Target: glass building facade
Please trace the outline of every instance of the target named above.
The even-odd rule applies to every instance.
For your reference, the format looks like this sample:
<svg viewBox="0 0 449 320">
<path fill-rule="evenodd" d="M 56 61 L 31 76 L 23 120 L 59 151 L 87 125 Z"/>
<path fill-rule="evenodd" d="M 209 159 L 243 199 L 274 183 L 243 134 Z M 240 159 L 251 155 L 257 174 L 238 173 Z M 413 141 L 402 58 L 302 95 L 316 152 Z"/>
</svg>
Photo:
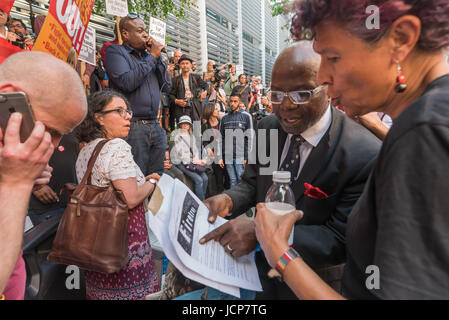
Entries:
<svg viewBox="0 0 449 320">
<path fill-rule="evenodd" d="M 261 76 L 267 86 L 271 80 L 271 72 L 274 61 L 281 50 L 288 45 L 287 41 L 289 37 L 288 30 L 281 30 L 288 22 L 284 17 L 272 17 L 269 0 L 195 0 L 195 6 L 189 10 L 185 19 L 178 19 L 173 15 L 169 15 L 165 21 L 167 25 L 167 50 L 172 54 L 177 48 L 188 55 L 197 62 L 197 72 L 204 72 L 207 61 L 214 61 L 218 66 L 230 62 L 244 66 L 244 72 L 251 76 Z M 92 15 L 90 25 L 96 29 L 97 43 L 100 45 L 105 42 L 112 40 L 115 20 L 109 16 Z M 30 28 L 29 11 L 29 3 L 25 0 L 16 0 L 12 13 L 13 17 L 22 19 Z M 45 0 L 37 0 L 33 6 L 33 11 L 38 14 L 46 15 L 49 1 Z M 174 0 L 175 6 L 179 0 Z"/>
</svg>

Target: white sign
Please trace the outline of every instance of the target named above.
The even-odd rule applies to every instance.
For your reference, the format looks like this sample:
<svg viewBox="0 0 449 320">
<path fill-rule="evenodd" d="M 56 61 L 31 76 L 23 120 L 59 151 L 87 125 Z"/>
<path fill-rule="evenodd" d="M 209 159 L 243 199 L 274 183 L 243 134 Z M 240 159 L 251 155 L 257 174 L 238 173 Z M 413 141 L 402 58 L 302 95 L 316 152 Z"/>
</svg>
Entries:
<svg viewBox="0 0 449 320">
<path fill-rule="evenodd" d="M 128 13 L 128 7 L 127 0 L 106 0 L 106 10 L 107 14 L 117 16 L 123 17 L 127 15 Z"/>
<path fill-rule="evenodd" d="M 150 18 L 149 31 L 149 35 L 153 38 L 158 42 L 165 46 L 166 36 L 166 23 L 163 21 L 152 17 Z"/>
<path fill-rule="evenodd" d="M 86 31 L 83 43 L 78 59 L 85 62 L 90 64 L 96 66 L 96 33 L 95 29 L 89 26 L 88 26 L 86 30 Z"/>
<path fill-rule="evenodd" d="M 238 76 L 244 73 L 244 66 L 242 65 L 236 65 L 236 76 Z"/>
</svg>

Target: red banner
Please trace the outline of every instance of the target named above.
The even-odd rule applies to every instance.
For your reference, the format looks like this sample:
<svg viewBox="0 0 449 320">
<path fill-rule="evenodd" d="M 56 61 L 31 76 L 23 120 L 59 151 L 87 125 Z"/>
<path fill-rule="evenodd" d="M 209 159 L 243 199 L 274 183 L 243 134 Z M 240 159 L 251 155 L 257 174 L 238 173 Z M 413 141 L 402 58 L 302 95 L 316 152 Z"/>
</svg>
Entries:
<svg viewBox="0 0 449 320">
<path fill-rule="evenodd" d="M 17 46 L 12 45 L 10 42 L 5 39 L 1 38 L 0 39 L 0 65 L 5 60 L 11 55 L 16 53 L 19 52 L 26 51 L 21 49 Z"/>
<path fill-rule="evenodd" d="M 94 0 L 51 0 L 49 10 L 45 22 L 32 50 L 47 52 L 65 61 L 72 46 L 79 55 L 94 4 Z"/>
<path fill-rule="evenodd" d="M 9 14 L 13 5 L 15 0 L 0 0 L 0 9 Z"/>
</svg>

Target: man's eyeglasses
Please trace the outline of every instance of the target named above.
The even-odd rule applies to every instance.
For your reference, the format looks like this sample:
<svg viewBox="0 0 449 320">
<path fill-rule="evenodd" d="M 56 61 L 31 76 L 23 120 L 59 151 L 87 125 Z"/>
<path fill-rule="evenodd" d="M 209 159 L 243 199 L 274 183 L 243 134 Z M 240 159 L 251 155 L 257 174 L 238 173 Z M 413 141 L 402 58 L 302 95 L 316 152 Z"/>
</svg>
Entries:
<svg viewBox="0 0 449 320">
<path fill-rule="evenodd" d="M 131 19 L 141 18 L 137 15 L 139 14 L 133 13 L 128 13 L 128 17 Z"/>
<path fill-rule="evenodd" d="M 287 92 L 275 91 L 271 91 L 271 102 L 274 104 L 280 104 L 283 102 L 284 98 L 288 96 L 290 98 L 291 102 L 298 105 L 302 104 L 306 104 L 310 102 L 313 96 L 315 95 L 324 88 L 326 88 L 326 86 L 321 85 L 316 88 L 312 90 L 293 91 Z"/>
<path fill-rule="evenodd" d="M 22 25 L 19 23 L 15 24 L 11 24 L 10 27 L 11 28 L 20 28 L 24 29 Z"/>
<path fill-rule="evenodd" d="M 128 115 L 131 117 L 133 116 L 133 112 L 131 110 L 120 108 L 116 108 L 118 109 L 114 109 L 103 111 L 98 112 L 98 113 L 103 114 L 105 114 L 113 112 L 118 112 L 121 117 L 124 118 Z"/>
</svg>

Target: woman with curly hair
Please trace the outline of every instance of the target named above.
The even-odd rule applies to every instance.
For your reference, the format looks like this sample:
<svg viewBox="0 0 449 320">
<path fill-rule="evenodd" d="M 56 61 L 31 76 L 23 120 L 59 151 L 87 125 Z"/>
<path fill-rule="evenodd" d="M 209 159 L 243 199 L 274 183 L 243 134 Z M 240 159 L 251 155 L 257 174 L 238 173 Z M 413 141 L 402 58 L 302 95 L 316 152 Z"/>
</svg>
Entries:
<svg viewBox="0 0 449 320">
<path fill-rule="evenodd" d="M 79 140 L 87 143 L 80 152 L 76 164 L 76 172 L 78 180 L 81 181 L 87 169 L 89 160 L 95 148 L 99 142 L 105 139 L 109 140 L 102 149 L 95 163 L 91 174 L 92 184 L 101 187 L 106 187 L 111 184 L 118 190 L 122 191 L 129 208 L 128 225 L 128 264 L 118 272 L 110 274 L 89 271 L 85 271 L 87 298 L 91 300 L 143 300 L 149 294 L 159 291 L 159 285 L 153 259 L 146 223 L 143 203 L 154 190 L 159 177 L 156 173 L 145 177 L 133 159 L 130 145 L 123 139 L 128 136 L 132 114 L 129 104 L 125 97 L 119 93 L 112 91 L 102 91 L 89 96 L 88 101 L 89 108 L 87 117 L 84 121 L 76 130 Z"/>
<path fill-rule="evenodd" d="M 297 296 L 302 299 L 338 299 L 342 298 L 365 299 L 449 299 L 449 216 L 447 212 L 449 205 L 449 171 L 447 167 L 449 160 L 449 69 L 444 50 L 449 44 L 449 0 L 301 0 L 296 2 L 296 13 L 292 22 L 292 33 L 296 39 L 314 39 L 314 49 L 322 58 L 318 78 L 321 85 L 326 85 L 334 105 L 343 105 L 348 116 L 360 116 L 373 112 L 384 112 L 393 118 L 393 126 L 387 135 L 370 178 L 366 184 L 364 192 L 348 218 L 346 239 L 347 247 L 347 260 L 342 281 L 342 293 L 335 292 L 316 275 L 299 256 L 288 247 L 287 240 L 293 223 L 303 215 L 296 211 L 281 217 L 271 214 L 263 204 L 259 204 L 256 220 L 256 231 L 258 239 L 270 265 L 277 268 Z M 378 17 L 379 25 L 371 28 Z"/>
</svg>

